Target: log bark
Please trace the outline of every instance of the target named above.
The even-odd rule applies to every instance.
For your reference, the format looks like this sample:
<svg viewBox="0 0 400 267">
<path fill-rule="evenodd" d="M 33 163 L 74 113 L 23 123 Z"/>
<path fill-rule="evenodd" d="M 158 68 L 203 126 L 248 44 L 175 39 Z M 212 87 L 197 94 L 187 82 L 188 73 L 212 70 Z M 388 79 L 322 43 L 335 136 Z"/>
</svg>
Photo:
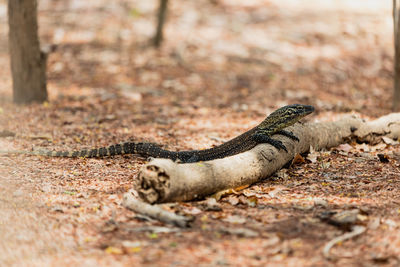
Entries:
<svg viewBox="0 0 400 267">
<path fill-rule="evenodd" d="M 46 54 L 41 52 L 38 35 L 37 8 L 37 0 L 8 0 L 9 43 L 12 78 L 13 78 L 13 98 L 15 103 L 21 103 L 42 102 L 47 100 L 46 77 Z"/>
<path fill-rule="evenodd" d="M 400 137 L 400 113 L 395 113 L 369 123 L 353 116 L 349 116 L 338 121 L 334 122 L 299 124 L 286 128 L 295 134 L 301 141 L 297 142 L 283 136 L 277 135 L 272 138 L 282 141 L 287 148 L 288 152 L 280 151 L 268 144 L 261 144 L 246 152 L 229 157 L 212 161 L 184 164 L 180 164 L 167 159 L 154 159 L 142 167 L 134 184 L 134 188 L 143 200 L 150 203 L 158 203 L 178 201 L 187 201 L 206 196 L 225 189 L 235 188 L 257 182 L 271 175 L 293 159 L 296 154 L 308 152 L 311 146 L 317 150 L 334 147 L 355 137 L 361 140 L 372 140 L 374 136 L 385 136 L 396 138 Z"/>
</svg>

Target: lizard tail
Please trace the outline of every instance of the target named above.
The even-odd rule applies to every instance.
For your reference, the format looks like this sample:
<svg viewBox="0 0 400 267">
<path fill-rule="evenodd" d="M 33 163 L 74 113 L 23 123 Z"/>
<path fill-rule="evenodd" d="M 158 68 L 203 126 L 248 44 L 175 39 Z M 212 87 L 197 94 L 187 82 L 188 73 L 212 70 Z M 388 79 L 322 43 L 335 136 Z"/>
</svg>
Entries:
<svg viewBox="0 0 400 267">
<path fill-rule="evenodd" d="M 4 154 L 8 155 L 13 154 L 20 154 L 35 155 L 51 157 L 83 158 L 101 158 L 109 156 L 128 154 L 135 154 L 146 157 L 162 157 L 167 158 L 176 159 L 178 153 L 162 149 L 159 145 L 151 143 L 135 142 L 125 142 L 123 143 L 117 144 L 106 147 L 79 150 L 71 151 L 54 151 L 44 150 L 28 151 L 12 150 L 6 151 L 0 150 L 0 154 Z"/>
</svg>

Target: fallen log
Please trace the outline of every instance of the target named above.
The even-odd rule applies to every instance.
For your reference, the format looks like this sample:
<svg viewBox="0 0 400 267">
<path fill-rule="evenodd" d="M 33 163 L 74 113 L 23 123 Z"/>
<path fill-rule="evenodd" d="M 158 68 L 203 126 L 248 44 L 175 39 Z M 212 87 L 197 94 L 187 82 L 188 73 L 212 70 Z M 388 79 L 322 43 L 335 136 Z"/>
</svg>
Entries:
<svg viewBox="0 0 400 267">
<path fill-rule="evenodd" d="M 298 142 L 284 136 L 276 135 L 272 138 L 282 141 L 289 152 L 280 151 L 268 144 L 261 144 L 246 152 L 221 159 L 204 162 L 182 164 L 166 159 L 154 159 L 142 167 L 134 183 L 134 187 L 141 199 L 149 203 L 158 203 L 180 201 L 187 201 L 203 197 L 225 189 L 234 188 L 255 183 L 271 175 L 293 159 L 295 155 L 305 153 L 312 147 L 317 150 L 326 149 L 337 146 L 353 138 L 370 141 L 384 136 L 396 139 L 400 136 L 400 113 L 394 113 L 370 122 L 366 122 L 354 116 L 348 116 L 338 121 L 332 122 L 313 123 L 303 124 L 299 123 L 286 129 L 290 131 L 300 139 Z"/>
</svg>

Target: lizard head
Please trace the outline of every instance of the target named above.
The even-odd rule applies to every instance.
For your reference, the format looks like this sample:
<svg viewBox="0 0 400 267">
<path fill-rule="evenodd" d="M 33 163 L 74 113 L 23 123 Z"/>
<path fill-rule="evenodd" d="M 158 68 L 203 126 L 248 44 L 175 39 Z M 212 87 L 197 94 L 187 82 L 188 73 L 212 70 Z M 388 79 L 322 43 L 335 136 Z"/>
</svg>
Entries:
<svg viewBox="0 0 400 267">
<path fill-rule="evenodd" d="M 288 105 L 280 108 L 276 110 L 267 117 L 258 127 L 260 130 L 264 130 L 268 131 L 272 133 L 276 132 L 294 124 L 301 119 L 314 111 L 314 107 L 309 105 L 295 104 L 291 104 L 293 105 Z"/>
</svg>

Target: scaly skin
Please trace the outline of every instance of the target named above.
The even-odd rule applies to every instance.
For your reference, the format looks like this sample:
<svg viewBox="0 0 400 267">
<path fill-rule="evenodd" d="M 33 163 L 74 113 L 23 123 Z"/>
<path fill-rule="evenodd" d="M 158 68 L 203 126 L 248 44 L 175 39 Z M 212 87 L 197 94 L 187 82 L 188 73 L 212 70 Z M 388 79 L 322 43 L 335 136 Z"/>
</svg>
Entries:
<svg viewBox="0 0 400 267">
<path fill-rule="evenodd" d="M 279 141 L 271 138 L 272 135 L 277 134 L 286 136 L 297 141 L 299 139 L 290 132 L 283 129 L 294 124 L 307 115 L 314 111 L 314 107 L 307 105 L 295 104 L 282 107 L 272 113 L 262 122 L 257 126 L 233 139 L 213 148 L 202 150 L 178 151 L 171 151 L 163 149 L 158 145 L 153 143 L 135 142 L 127 142 L 106 147 L 73 151 L 0 151 L 0 154 L 22 154 L 37 155 L 53 157 L 89 158 L 110 156 L 128 154 L 135 154 L 146 157 L 163 158 L 167 158 L 184 163 L 212 160 L 234 155 L 251 149 L 260 143 L 266 143 L 270 144 L 279 150 L 283 149 L 287 151 L 286 147 Z"/>
</svg>

